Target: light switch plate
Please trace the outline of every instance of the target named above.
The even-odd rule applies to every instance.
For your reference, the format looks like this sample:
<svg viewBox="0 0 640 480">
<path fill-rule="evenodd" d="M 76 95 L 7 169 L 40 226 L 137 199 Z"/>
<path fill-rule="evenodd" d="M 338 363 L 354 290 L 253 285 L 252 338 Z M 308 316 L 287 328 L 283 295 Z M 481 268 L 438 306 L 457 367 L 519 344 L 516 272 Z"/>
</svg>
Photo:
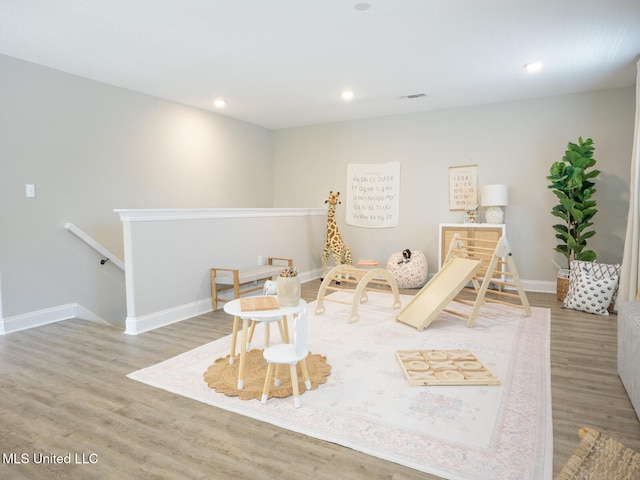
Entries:
<svg viewBox="0 0 640 480">
<path fill-rule="evenodd" d="M 25 187 L 25 193 L 27 198 L 35 198 L 36 194 L 35 193 L 35 185 L 33 184 L 26 184 Z"/>
</svg>

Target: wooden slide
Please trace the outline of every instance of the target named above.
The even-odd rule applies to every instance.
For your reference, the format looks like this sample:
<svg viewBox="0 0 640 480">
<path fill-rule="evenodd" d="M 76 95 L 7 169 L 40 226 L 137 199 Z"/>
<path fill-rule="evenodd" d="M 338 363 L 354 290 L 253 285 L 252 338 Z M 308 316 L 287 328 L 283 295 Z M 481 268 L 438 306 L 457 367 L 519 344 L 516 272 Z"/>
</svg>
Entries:
<svg viewBox="0 0 640 480">
<path fill-rule="evenodd" d="M 490 302 L 522 308 L 526 316 L 531 316 L 531 308 L 517 271 L 509 245 L 505 237 L 501 237 L 498 241 L 468 238 L 455 234 L 450 244 L 449 251 L 442 269 L 422 288 L 397 316 L 396 320 L 411 325 L 422 331 L 443 311 L 466 319 L 468 328 L 473 326 L 480 309 L 486 302 Z M 451 300 L 472 306 L 471 314 L 467 314 L 445 309 Z M 470 283 L 474 287 L 465 290 L 469 293 L 475 295 L 475 301 L 455 297 Z M 497 288 L 489 288 L 494 284 Z"/>
<path fill-rule="evenodd" d="M 413 326 L 420 330 L 426 328 L 474 277 L 481 267 L 483 261 L 459 257 L 453 257 L 445 263 L 441 269 L 412 299 L 403 309 L 396 318 L 396 320 Z"/>
</svg>

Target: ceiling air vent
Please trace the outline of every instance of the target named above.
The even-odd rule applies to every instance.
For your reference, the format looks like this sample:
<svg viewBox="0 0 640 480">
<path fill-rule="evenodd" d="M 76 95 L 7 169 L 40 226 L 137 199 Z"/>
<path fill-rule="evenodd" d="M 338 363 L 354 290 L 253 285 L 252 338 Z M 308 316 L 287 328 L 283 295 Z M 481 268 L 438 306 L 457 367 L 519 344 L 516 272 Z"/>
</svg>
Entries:
<svg viewBox="0 0 640 480">
<path fill-rule="evenodd" d="M 419 93 L 415 94 L 412 94 L 398 97 L 401 99 L 415 99 L 424 97 L 428 96 L 424 93 Z"/>
</svg>

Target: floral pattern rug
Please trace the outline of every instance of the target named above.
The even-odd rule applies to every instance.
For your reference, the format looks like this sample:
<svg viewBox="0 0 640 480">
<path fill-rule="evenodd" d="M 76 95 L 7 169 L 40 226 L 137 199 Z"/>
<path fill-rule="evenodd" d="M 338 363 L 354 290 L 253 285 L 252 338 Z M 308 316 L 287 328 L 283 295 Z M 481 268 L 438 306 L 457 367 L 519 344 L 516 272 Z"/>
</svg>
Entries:
<svg viewBox="0 0 640 480">
<path fill-rule="evenodd" d="M 309 350 L 325 357 L 332 368 L 327 381 L 301 395 L 301 407 L 295 410 L 291 398 L 270 398 L 265 406 L 257 400 L 244 400 L 217 392 L 204 382 L 204 374 L 215 361 L 229 354 L 230 335 L 160 363 L 132 373 L 129 378 L 211 405 L 331 442 L 451 480 L 544 480 L 552 478 L 553 437 L 552 426 L 549 347 L 550 343 L 550 310 L 532 307 L 532 316 L 526 317 L 521 309 L 498 304 L 483 305 L 473 328 L 467 328 L 466 321 L 444 312 L 423 332 L 394 320 L 400 309 L 392 310 L 392 295 L 369 291 L 367 302 L 359 306 L 360 321 L 348 324 L 351 305 L 325 301 L 325 314 L 315 315 L 315 302 L 309 303 Z M 500 379 L 500 385 L 482 386 L 413 386 L 408 383 L 396 357 L 396 350 L 468 349 Z M 251 348 L 263 348 L 259 324 Z M 338 291 L 330 297 L 349 301 L 351 295 Z M 453 302 L 448 308 L 462 311 L 471 307 Z M 402 304 L 406 305 L 411 297 L 401 295 Z"/>
</svg>

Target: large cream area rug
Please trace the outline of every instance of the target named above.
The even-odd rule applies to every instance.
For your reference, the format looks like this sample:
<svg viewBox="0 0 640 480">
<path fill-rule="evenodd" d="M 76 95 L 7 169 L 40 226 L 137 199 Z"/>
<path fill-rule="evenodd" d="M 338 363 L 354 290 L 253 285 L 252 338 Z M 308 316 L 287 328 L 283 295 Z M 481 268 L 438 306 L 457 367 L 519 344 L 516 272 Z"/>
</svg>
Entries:
<svg viewBox="0 0 640 480">
<path fill-rule="evenodd" d="M 443 313 L 423 332 L 394 320 L 399 310 L 392 310 L 392 295 L 370 291 L 368 302 L 359 306 L 360 321 L 348 324 L 351 306 L 325 301 L 325 314 L 315 315 L 315 301 L 309 304 L 309 348 L 312 353 L 326 356 L 332 370 L 327 382 L 301 395 L 301 408 L 294 410 L 292 398 L 271 398 L 264 406 L 257 400 L 243 400 L 216 392 L 204 382 L 203 375 L 215 360 L 229 354 L 230 335 L 155 365 L 130 374 L 129 378 L 224 409 L 331 442 L 448 479 L 473 480 L 533 480 L 550 479 L 552 475 L 552 429 L 549 350 L 550 314 L 548 309 L 532 308 L 532 317 L 525 317 L 522 309 L 496 304 L 488 304 L 482 308 L 473 328 L 467 328 L 465 320 Z M 410 386 L 394 352 L 413 350 L 458 349 L 470 350 L 502 383 L 498 386 Z M 258 325 L 251 348 L 262 348 L 262 331 Z M 338 291 L 331 297 L 350 300 L 352 296 Z M 453 302 L 449 308 L 464 310 L 469 308 Z M 402 295 L 402 305 L 406 305 L 411 297 Z M 272 339 L 279 340 L 274 330 Z"/>
</svg>

